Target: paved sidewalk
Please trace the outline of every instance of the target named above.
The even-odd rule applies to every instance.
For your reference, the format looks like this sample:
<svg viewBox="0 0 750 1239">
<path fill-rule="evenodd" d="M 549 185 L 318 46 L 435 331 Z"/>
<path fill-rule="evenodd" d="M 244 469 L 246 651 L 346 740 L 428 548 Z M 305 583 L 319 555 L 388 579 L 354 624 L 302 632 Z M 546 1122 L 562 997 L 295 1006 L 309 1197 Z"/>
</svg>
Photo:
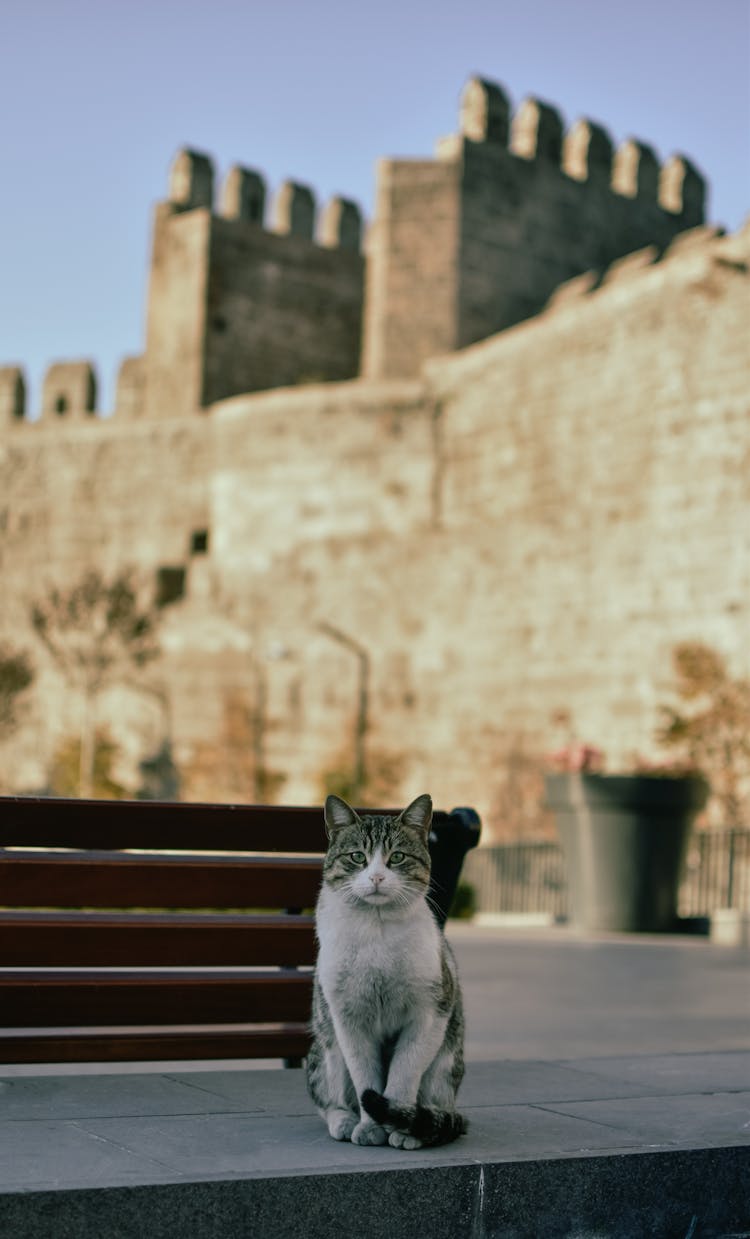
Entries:
<svg viewBox="0 0 750 1239">
<path fill-rule="evenodd" d="M 308 1239 L 336 1233 L 368 1239 L 425 1234 L 433 1239 L 491 1235 L 545 1237 L 592 1233 L 581 1226 L 609 1227 L 592 1232 L 617 1237 L 750 1235 L 750 1053 L 598 1058 L 552 1062 L 512 1061 L 470 1064 L 462 1095 L 470 1133 L 449 1147 L 409 1152 L 332 1142 L 307 1098 L 301 1071 L 227 1072 L 21 1078 L 0 1081 L 0 1234 L 17 1239 L 139 1239 L 261 1236 L 265 1239 Z"/>
<path fill-rule="evenodd" d="M 426 1152 L 362 1147 L 333 1141 L 307 1098 L 302 1071 L 205 1073 L 186 1072 L 140 1076 L 64 1076 L 0 1081 L 0 1191 L 165 1183 L 207 1178 L 399 1168 L 424 1164 Z M 462 1108 L 470 1118 L 470 1134 L 449 1145 L 429 1152 L 430 1163 L 441 1165 L 662 1149 L 685 1149 L 750 1143 L 750 1054 L 716 1054 L 470 1064 L 462 1091 Z"/>
<path fill-rule="evenodd" d="M 628 935 L 582 936 L 564 928 L 511 932 L 452 923 L 448 932 L 458 959 L 467 1013 L 467 1059 L 479 1060 L 495 1058 L 575 1058 L 601 1055 L 750 1049 L 750 951 L 718 946 L 701 937 Z"/>
<path fill-rule="evenodd" d="M 247 1069 L 248 1064 L 214 1064 L 205 1072 L 190 1064 L 100 1072 L 49 1067 L 46 1074 L 0 1069 L 0 1235 L 9 1239 L 261 1239 L 310 1239 L 337 1234 L 365 1239 L 408 1239 L 417 1233 L 435 1239 L 530 1239 L 606 1235 L 610 1239 L 725 1239 L 750 1235 L 750 955 L 694 940 L 621 938 L 582 941 L 563 931 L 523 934 L 456 926 L 450 929 L 462 972 L 467 1008 L 469 1065 L 460 1101 L 470 1120 L 469 1134 L 446 1148 L 408 1152 L 386 1148 L 364 1149 L 331 1141 L 306 1096 L 302 1072 Z"/>
</svg>

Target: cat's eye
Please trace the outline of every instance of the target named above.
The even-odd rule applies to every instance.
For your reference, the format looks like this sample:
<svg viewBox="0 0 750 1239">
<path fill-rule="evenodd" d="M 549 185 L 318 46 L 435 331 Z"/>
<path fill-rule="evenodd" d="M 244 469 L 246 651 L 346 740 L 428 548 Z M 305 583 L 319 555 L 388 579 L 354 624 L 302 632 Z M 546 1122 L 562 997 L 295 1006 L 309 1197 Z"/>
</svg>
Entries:
<svg viewBox="0 0 750 1239">
<path fill-rule="evenodd" d="M 359 864 L 364 864 L 366 861 L 366 856 L 364 852 L 360 851 L 355 851 L 350 854 L 350 858 L 354 863 Z"/>
<path fill-rule="evenodd" d="M 401 851 L 395 851 L 391 853 L 389 858 L 390 862 L 397 865 L 403 862 L 405 858 L 405 854 Z"/>
</svg>

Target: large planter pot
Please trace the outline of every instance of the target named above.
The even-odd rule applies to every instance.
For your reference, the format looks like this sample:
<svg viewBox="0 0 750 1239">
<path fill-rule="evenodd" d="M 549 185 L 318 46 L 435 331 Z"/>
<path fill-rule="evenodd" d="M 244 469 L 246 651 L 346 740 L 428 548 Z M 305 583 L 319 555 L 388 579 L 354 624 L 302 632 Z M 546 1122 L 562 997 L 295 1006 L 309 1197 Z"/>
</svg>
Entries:
<svg viewBox="0 0 750 1239">
<path fill-rule="evenodd" d="M 585 930 L 667 932 L 676 927 L 678 886 L 692 822 L 707 800 L 709 785 L 700 777 L 617 776 L 573 773 L 546 776 L 547 806 L 554 811 L 567 868 L 570 922 Z"/>
</svg>

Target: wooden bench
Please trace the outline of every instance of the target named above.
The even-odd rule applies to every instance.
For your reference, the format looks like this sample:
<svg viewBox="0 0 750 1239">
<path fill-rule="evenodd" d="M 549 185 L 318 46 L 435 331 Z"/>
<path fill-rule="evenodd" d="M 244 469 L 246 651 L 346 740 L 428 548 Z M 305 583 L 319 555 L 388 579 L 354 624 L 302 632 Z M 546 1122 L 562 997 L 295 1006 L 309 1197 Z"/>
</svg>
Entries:
<svg viewBox="0 0 750 1239">
<path fill-rule="evenodd" d="M 319 888 L 325 837 L 321 807 L 277 807 L 0 797 L 0 1063 L 281 1057 L 296 1065 L 306 1053 L 315 947 L 312 911 Z M 444 922 L 466 851 L 479 840 L 479 818 L 471 809 L 434 814 L 432 897 Z"/>
</svg>

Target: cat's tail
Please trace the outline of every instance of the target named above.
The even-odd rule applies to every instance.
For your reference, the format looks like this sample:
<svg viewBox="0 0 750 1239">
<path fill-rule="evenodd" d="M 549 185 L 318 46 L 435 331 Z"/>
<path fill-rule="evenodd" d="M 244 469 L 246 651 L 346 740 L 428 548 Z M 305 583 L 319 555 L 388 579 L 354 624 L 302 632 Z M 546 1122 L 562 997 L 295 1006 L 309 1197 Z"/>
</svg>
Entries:
<svg viewBox="0 0 750 1239">
<path fill-rule="evenodd" d="M 454 1111 L 441 1110 L 418 1105 L 410 1106 L 397 1104 L 371 1088 L 363 1092 L 361 1100 L 365 1110 L 377 1123 L 389 1125 L 420 1140 L 424 1146 L 434 1146 L 451 1142 L 468 1130 L 468 1123 L 464 1116 Z"/>
</svg>

